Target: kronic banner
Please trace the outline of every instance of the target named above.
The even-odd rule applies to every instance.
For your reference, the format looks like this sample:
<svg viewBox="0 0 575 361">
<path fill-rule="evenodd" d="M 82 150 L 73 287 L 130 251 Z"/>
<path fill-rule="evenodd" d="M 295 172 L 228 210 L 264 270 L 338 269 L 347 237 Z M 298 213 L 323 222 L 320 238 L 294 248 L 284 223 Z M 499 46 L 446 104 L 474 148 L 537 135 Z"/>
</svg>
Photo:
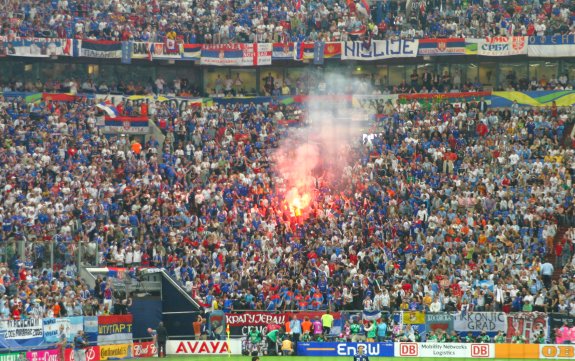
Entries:
<svg viewBox="0 0 575 361">
<path fill-rule="evenodd" d="M 460 332 L 474 332 L 483 331 L 490 332 L 507 331 L 507 315 L 503 312 L 460 312 L 454 316 L 453 326 L 455 331 Z"/>
</svg>

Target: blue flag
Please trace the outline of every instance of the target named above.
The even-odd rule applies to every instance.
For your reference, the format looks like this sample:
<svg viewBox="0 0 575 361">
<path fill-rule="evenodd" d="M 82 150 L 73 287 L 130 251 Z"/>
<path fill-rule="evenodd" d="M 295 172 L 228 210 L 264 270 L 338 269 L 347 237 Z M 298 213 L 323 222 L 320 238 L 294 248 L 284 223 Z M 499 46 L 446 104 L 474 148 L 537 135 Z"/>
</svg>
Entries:
<svg viewBox="0 0 575 361">
<path fill-rule="evenodd" d="M 323 42 L 315 42 L 314 51 L 314 64 L 317 65 L 323 65 L 324 63 L 324 53 L 325 43 Z"/>
<path fill-rule="evenodd" d="M 133 45 L 133 41 L 123 41 L 122 44 L 122 52 L 121 63 L 124 64 L 131 64 L 131 57 Z"/>
</svg>

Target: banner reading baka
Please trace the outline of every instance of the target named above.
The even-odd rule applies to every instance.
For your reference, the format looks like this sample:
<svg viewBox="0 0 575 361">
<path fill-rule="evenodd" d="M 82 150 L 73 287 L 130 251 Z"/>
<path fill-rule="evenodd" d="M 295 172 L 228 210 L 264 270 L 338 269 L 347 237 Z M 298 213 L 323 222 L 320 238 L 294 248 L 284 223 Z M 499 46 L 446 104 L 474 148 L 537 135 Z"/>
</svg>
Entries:
<svg viewBox="0 0 575 361">
<path fill-rule="evenodd" d="M 104 343 L 132 343 L 132 325 L 133 319 L 132 315 L 111 315 L 109 316 L 98 316 L 98 335 L 97 340 L 99 344 Z"/>
<path fill-rule="evenodd" d="M 464 38 L 450 38 L 446 39 L 419 39 L 418 56 L 439 56 L 462 55 L 466 55 L 466 44 Z"/>
<path fill-rule="evenodd" d="M 82 57 L 116 59 L 120 59 L 122 56 L 122 42 L 103 40 L 81 40 L 80 55 Z"/>
<path fill-rule="evenodd" d="M 419 43 L 417 39 L 401 39 L 393 40 L 389 39 L 387 40 L 373 40 L 369 46 L 359 41 L 350 41 L 342 43 L 342 50 L 341 59 L 346 60 L 358 60 L 365 61 L 382 60 L 396 58 L 410 58 L 418 56 L 418 45 Z"/>
<path fill-rule="evenodd" d="M 202 47 L 200 65 L 227 66 L 244 66 L 271 65 L 273 48 L 271 43 L 256 43 L 252 44 L 206 44 Z"/>
<path fill-rule="evenodd" d="M 528 46 L 528 38 L 524 36 L 514 36 L 508 37 L 501 36 L 497 37 L 485 37 L 487 38 L 477 40 L 477 54 L 483 56 L 504 56 L 523 55 L 527 54 Z"/>
<path fill-rule="evenodd" d="M 24 319 L 22 320 L 12 320 L 0 321 L 0 348 L 9 348 L 14 349 L 26 347 L 38 346 L 44 342 L 43 333 L 43 319 Z"/>
</svg>

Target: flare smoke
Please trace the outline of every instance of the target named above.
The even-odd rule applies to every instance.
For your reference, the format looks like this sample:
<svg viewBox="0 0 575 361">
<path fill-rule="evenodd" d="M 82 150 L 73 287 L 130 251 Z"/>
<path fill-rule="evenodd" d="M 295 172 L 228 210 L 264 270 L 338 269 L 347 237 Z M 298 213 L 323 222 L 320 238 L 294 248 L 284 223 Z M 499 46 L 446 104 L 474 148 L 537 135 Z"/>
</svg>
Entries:
<svg viewBox="0 0 575 361">
<path fill-rule="evenodd" d="M 318 202 L 319 188 L 327 189 L 331 191 L 338 190 L 338 182 L 341 178 L 343 169 L 348 163 L 352 143 L 358 140 L 361 134 L 360 124 L 354 120 L 360 111 L 352 108 L 351 96 L 335 96 L 312 94 L 306 105 L 308 112 L 306 126 L 291 130 L 288 136 L 281 142 L 279 147 L 273 154 L 275 172 L 277 177 L 276 190 L 284 217 L 295 217 L 302 221 L 321 206 Z M 345 89 L 349 83 L 347 79 L 340 76 L 335 76 L 325 80 L 331 89 Z"/>
</svg>

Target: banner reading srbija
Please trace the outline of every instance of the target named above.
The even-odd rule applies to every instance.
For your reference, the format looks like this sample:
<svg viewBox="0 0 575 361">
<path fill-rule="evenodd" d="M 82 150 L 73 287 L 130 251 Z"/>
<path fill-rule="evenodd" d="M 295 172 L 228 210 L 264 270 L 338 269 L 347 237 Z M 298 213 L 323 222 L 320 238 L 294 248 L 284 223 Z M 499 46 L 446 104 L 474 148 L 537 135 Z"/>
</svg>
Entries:
<svg viewBox="0 0 575 361">
<path fill-rule="evenodd" d="M 487 38 L 477 40 L 477 54 L 484 56 L 504 56 L 523 55 L 527 54 L 528 46 L 528 41 L 527 37 L 521 36 L 515 36 L 507 37 L 501 36 L 499 37 L 485 37 Z"/>
<path fill-rule="evenodd" d="M 227 66 L 244 66 L 271 65 L 273 48 L 271 43 L 256 43 L 252 44 L 206 44 L 202 47 L 200 65 Z"/>
<path fill-rule="evenodd" d="M 399 39 L 397 40 L 373 40 L 369 46 L 359 41 L 350 41 L 342 43 L 342 51 L 341 60 L 355 60 L 368 61 L 389 59 L 396 58 L 409 58 L 416 57 L 418 53 L 418 39 Z"/>
</svg>

